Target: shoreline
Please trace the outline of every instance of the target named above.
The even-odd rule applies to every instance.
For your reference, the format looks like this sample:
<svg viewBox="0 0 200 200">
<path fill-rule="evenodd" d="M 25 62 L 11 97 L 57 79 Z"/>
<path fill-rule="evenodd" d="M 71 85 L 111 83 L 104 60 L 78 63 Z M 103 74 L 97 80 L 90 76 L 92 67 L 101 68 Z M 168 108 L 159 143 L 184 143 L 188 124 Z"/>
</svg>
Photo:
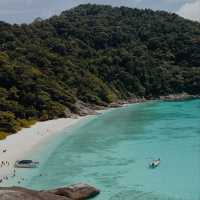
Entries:
<svg viewBox="0 0 200 200">
<path fill-rule="evenodd" d="M 111 109 L 120 107 L 125 106 L 131 104 L 143 103 L 156 100 L 167 101 L 178 101 L 183 100 L 196 99 L 200 97 L 186 94 L 185 92 L 181 94 L 171 95 L 165 96 L 161 96 L 158 98 L 131 98 L 127 100 L 119 100 L 114 102 L 107 106 L 98 107 L 84 107 L 82 111 L 83 111 L 82 115 L 74 117 L 73 115 L 69 118 L 63 118 L 41 122 L 38 122 L 29 128 L 24 128 L 15 134 L 9 136 L 4 140 L 0 140 L 0 186 L 1 184 L 1 180 L 4 182 L 9 177 L 13 175 L 14 169 L 14 165 L 16 160 L 24 159 L 26 155 L 27 155 L 32 151 L 39 145 L 40 145 L 51 137 L 59 134 L 59 132 L 71 126 L 76 124 L 82 120 L 86 119 L 92 115 L 97 115 L 108 111 Z M 2 161 L 4 162 L 2 165 Z"/>
<path fill-rule="evenodd" d="M 0 185 L 4 186 L 4 182 L 6 182 L 14 173 L 14 165 L 16 161 L 17 160 L 24 159 L 27 154 L 28 154 L 36 148 L 51 137 L 57 135 L 63 130 L 69 128 L 73 125 L 74 125 L 83 120 L 88 119 L 89 115 L 85 116 L 80 116 L 76 118 L 64 118 L 46 121 L 44 122 L 38 122 L 34 125 L 29 128 L 24 128 L 15 134 L 9 136 L 4 140 L 0 140 Z"/>
</svg>

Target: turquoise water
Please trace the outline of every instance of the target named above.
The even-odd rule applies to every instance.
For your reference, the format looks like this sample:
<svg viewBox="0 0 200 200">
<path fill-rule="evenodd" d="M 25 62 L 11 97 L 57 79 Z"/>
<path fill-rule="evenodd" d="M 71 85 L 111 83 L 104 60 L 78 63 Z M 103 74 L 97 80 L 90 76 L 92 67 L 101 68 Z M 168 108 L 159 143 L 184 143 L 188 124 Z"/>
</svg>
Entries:
<svg viewBox="0 0 200 200">
<path fill-rule="evenodd" d="M 41 166 L 32 176 L 31 180 L 27 181 L 25 185 L 31 188 L 38 189 L 52 188 L 79 182 L 84 182 L 95 186 L 103 191 L 95 200 L 176 200 L 200 200 L 200 100 L 192 100 L 194 101 L 170 102 L 155 102 L 131 105 L 126 107 L 115 109 L 90 119 L 67 131 L 63 131 L 59 139 L 54 139 L 42 150 L 38 150 L 39 154 L 31 155 L 39 158 L 43 161 Z M 161 163 L 159 167 L 153 170 L 148 168 L 148 164 L 151 160 L 157 158 L 161 158 Z"/>
</svg>

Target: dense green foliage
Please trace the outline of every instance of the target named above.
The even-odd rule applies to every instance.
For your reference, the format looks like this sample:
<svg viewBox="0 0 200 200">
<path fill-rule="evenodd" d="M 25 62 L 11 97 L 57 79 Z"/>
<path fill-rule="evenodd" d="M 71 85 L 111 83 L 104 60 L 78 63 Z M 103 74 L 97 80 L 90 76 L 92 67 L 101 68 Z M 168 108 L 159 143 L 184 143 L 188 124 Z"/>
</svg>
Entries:
<svg viewBox="0 0 200 200">
<path fill-rule="evenodd" d="M 67 108 L 77 114 L 78 108 L 74 105 L 77 99 L 81 100 L 86 103 L 101 105 L 105 105 L 116 99 L 123 99 L 135 96 L 155 97 L 168 94 L 185 92 L 195 94 L 200 94 L 200 24 L 182 18 L 174 14 L 159 11 L 131 9 L 123 7 L 119 8 L 113 8 L 109 6 L 83 5 L 64 12 L 59 16 L 55 16 L 47 20 L 35 20 L 32 24 L 12 25 L 0 22 L 0 124 L 0 130 L 12 133 L 19 129 L 20 120 L 26 119 L 30 120 L 35 119 L 45 120 L 66 116 L 65 109 Z"/>
<path fill-rule="evenodd" d="M 5 132 L 0 132 L 0 140 L 2 140 L 6 139 L 7 135 Z"/>
</svg>

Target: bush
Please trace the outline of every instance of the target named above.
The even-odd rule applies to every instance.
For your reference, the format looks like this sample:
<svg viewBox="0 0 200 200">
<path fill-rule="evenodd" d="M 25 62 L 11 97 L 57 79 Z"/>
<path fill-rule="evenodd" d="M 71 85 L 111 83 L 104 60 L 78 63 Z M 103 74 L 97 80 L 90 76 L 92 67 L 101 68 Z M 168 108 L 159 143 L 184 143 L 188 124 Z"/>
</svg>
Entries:
<svg viewBox="0 0 200 200">
<path fill-rule="evenodd" d="M 0 140 L 2 140 L 6 139 L 7 135 L 5 132 L 0 132 Z"/>
<path fill-rule="evenodd" d="M 20 130 L 20 126 L 14 114 L 15 113 L 7 112 L 0 112 L 0 131 L 4 132 L 13 133 L 14 133 Z"/>
<path fill-rule="evenodd" d="M 18 120 L 20 127 L 24 128 L 28 128 L 35 124 L 36 122 L 36 120 L 32 119 L 27 120 L 25 119 L 21 119 L 19 120 Z"/>
</svg>

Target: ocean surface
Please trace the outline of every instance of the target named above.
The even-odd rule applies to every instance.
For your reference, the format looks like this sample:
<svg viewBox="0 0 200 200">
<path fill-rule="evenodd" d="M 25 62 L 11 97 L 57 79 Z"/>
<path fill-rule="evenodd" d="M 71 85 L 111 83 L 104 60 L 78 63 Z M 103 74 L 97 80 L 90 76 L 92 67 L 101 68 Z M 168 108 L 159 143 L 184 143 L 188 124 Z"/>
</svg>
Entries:
<svg viewBox="0 0 200 200">
<path fill-rule="evenodd" d="M 85 121 L 62 132 L 58 138 L 53 138 L 40 148 L 28 157 L 42 161 L 39 169 L 17 172 L 23 174 L 25 181 L 19 184 L 34 189 L 44 189 L 58 187 L 81 182 L 87 183 L 95 186 L 101 190 L 101 194 L 94 200 L 200 200 L 200 100 L 190 100 L 192 101 L 170 102 L 151 102 L 140 104 L 136 104 L 125 107 L 114 109 L 97 116 L 93 116 Z M 161 165 L 155 169 L 149 169 L 148 165 L 151 160 L 161 158 Z"/>
</svg>

